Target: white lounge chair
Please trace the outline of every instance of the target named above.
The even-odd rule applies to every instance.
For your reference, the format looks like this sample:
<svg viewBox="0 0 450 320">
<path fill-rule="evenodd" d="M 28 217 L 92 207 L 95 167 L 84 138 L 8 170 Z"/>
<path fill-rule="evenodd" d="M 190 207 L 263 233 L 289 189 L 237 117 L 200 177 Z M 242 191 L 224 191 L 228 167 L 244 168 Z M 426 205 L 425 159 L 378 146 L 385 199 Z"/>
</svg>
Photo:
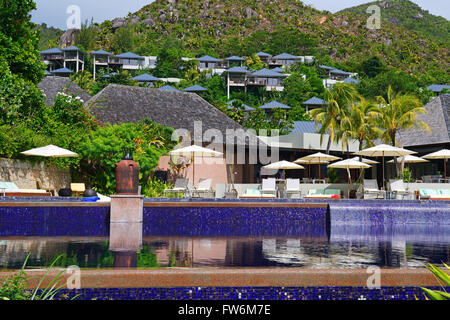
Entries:
<svg viewBox="0 0 450 320">
<path fill-rule="evenodd" d="M 295 198 L 294 195 L 298 195 L 297 199 L 298 198 L 301 198 L 300 179 L 287 179 L 286 182 L 286 197 L 289 198 Z"/>
<path fill-rule="evenodd" d="M 277 196 L 276 179 L 274 178 L 266 178 L 268 179 L 263 179 L 262 183 L 261 190 L 260 189 L 262 195 L 272 195 L 276 197 Z"/>
<path fill-rule="evenodd" d="M 378 189 L 378 184 L 376 179 L 364 179 L 363 185 L 364 199 L 374 199 L 381 198 L 379 197 L 385 198 L 385 191 L 383 190 Z"/>
<path fill-rule="evenodd" d="M 163 193 L 165 198 L 166 196 L 166 194 L 176 193 L 178 198 L 180 193 L 185 193 L 185 194 L 189 192 L 188 187 L 188 180 L 184 178 L 178 178 L 177 180 L 176 178 L 175 184 L 173 189 L 165 189 Z"/>
<path fill-rule="evenodd" d="M 193 196 L 202 197 L 214 197 L 214 192 L 211 187 L 212 181 L 212 179 L 201 179 L 197 187 L 193 191 Z"/>
<path fill-rule="evenodd" d="M 0 182 L 0 196 L 12 196 L 21 197 L 19 196 L 26 197 L 47 197 L 52 195 L 51 193 L 45 190 L 33 189 L 20 189 L 15 183 L 9 182 Z"/>
<path fill-rule="evenodd" d="M 389 180 L 390 189 L 394 194 L 396 199 L 414 199 L 414 193 L 410 191 L 408 191 L 402 179 L 398 179 L 400 180 Z"/>
</svg>

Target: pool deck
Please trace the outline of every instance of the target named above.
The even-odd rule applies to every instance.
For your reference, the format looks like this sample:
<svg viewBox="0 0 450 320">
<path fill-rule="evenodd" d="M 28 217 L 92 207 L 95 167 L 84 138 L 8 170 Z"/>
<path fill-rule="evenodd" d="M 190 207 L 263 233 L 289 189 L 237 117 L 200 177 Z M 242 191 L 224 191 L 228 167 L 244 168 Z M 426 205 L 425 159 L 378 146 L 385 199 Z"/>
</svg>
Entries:
<svg viewBox="0 0 450 320">
<path fill-rule="evenodd" d="M 366 269 L 314 269 L 292 268 L 166 268 L 162 269 L 109 269 L 81 270 L 81 288 L 162 288 L 195 287 L 367 287 L 368 278 L 374 273 L 369 274 Z M 380 269 L 381 281 L 381 287 L 398 287 L 439 286 L 438 280 L 426 269 Z M 26 270 L 27 276 L 29 280 L 27 286 L 30 290 L 36 288 L 41 278 L 47 271 L 42 270 Z M 40 287 L 45 288 L 49 282 L 61 269 L 53 269 Z M 0 279 L 16 273 L 9 271 L 1 271 Z M 61 283 L 65 283 L 69 275 L 65 274 Z"/>
</svg>

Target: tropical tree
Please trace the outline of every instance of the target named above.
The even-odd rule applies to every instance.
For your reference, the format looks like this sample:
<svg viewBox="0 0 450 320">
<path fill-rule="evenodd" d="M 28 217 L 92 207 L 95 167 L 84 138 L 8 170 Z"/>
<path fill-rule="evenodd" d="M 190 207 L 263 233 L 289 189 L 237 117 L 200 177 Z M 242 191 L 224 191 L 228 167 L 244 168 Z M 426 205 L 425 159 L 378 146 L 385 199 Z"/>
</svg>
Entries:
<svg viewBox="0 0 450 320">
<path fill-rule="evenodd" d="M 402 129 L 418 128 L 419 127 L 428 131 L 431 132 L 430 127 L 424 122 L 417 119 L 418 114 L 424 114 L 428 112 L 423 106 L 421 101 L 416 96 L 409 94 L 395 94 L 390 86 L 388 86 L 387 100 L 381 96 L 376 97 L 379 104 L 379 112 L 377 118 L 377 122 L 380 128 L 384 130 L 384 131 L 381 137 L 386 143 L 390 143 L 392 146 L 396 146 L 396 136 L 398 131 Z"/>
<path fill-rule="evenodd" d="M 378 96 L 377 101 L 379 104 L 379 111 L 376 118 L 378 127 L 383 130 L 381 137 L 386 143 L 390 143 L 392 146 L 396 146 L 396 138 L 398 131 L 403 129 L 418 128 L 424 129 L 428 132 L 431 133 L 429 126 L 424 122 L 419 120 L 417 116 L 420 114 L 424 114 L 428 112 L 423 106 L 421 101 L 416 96 L 409 94 L 395 94 L 390 85 L 387 94 L 387 101 L 384 97 Z M 396 170 L 398 170 L 396 160 L 394 158 Z"/>
<path fill-rule="evenodd" d="M 360 98 L 358 93 L 354 86 L 342 83 L 337 83 L 331 90 L 326 88 L 325 95 L 326 104 L 319 108 L 311 110 L 308 113 L 315 122 L 317 127 L 322 124 L 322 126 L 319 131 L 321 135 L 321 142 L 322 144 L 324 134 L 329 134 L 326 152 L 328 155 L 329 153 L 332 141 L 337 141 L 336 133 L 340 130 L 340 123 L 345 114 L 347 108 Z"/>
<path fill-rule="evenodd" d="M 373 140 L 380 136 L 382 132 L 375 124 L 376 118 L 378 117 L 379 109 L 378 104 L 362 98 L 344 112 L 341 120 L 340 127 L 337 134 L 339 140 L 341 141 L 343 149 L 348 147 L 349 139 L 354 139 L 358 141 L 358 149 L 360 152 L 363 148 L 373 146 Z"/>
</svg>

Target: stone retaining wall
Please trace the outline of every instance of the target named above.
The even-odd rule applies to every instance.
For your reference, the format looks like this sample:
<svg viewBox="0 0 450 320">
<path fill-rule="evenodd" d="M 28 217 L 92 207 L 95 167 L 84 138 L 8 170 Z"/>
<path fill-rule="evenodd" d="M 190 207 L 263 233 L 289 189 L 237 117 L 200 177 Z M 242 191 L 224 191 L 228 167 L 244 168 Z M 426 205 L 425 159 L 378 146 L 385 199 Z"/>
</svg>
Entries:
<svg viewBox="0 0 450 320">
<path fill-rule="evenodd" d="M 33 163 L 26 161 L 12 159 L 0 158 L 0 181 L 15 183 L 20 189 L 36 189 L 36 181 L 40 180 L 43 186 L 53 188 L 57 190 L 64 188 L 69 187 L 71 182 L 71 174 L 69 169 L 60 169 L 52 166 L 51 176 L 51 181 L 49 181 L 49 166 L 45 162 Z"/>
</svg>

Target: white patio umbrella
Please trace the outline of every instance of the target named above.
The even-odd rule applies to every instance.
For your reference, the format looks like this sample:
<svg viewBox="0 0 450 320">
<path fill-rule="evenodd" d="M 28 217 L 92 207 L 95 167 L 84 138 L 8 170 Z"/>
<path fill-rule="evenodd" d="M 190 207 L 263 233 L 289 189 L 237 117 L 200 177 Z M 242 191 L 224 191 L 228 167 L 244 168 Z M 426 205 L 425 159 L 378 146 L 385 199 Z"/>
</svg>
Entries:
<svg viewBox="0 0 450 320">
<path fill-rule="evenodd" d="M 446 149 L 442 149 L 442 150 L 426 155 L 421 158 L 428 159 L 443 159 L 444 161 L 444 178 L 445 180 L 447 176 L 446 171 L 446 160 L 450 158 L 450 150 Z"/>
<path fill-rule="evenodd" d="M 348 198 L 350 198 L 350 184 L 351 182 L 350 169 L 355 169 L 370 168 L 371 166 L 367 164 L 354 159 L 347 159 L 342 161 L 341 161 L 328 165 L 328 168 L 345 169 L 347 169 L 348 179 Z"/>
<path fill-rule="evenodd" d="M 308 161 L 311 164 L 319 164 L 319 178 L 320 180 L 321 176 L 320 164 L 328 163 L 334 161 L 342 159 L 342 158 L 318 152 L 319 153 L 312 154 L 301 158 L 298 160 L 304 160 Z"/>
<path fill-rule="evenodd" d="M 397 158 L 398 163 L 399 162 L 402 162 L 408 164 L 408 168 L 409 168 L 409 164 L 414 163 L 422 163 L 429 162 L 428 160 L 415 156 L 411 155 L 407 155 L 407 156 Z M 395 163 L 394 159 L 387 162 L 390 163 Z"/>
<path fill-rule="evenodd" d="M 20 153 L 29 156 L 36 156 L 49 157 L 50 161 L 49 170 L 49 180 L 51 184 L 52 170 L 52 158 L 71 157 L 76 157 L 80 156 L 78 154 L 73 152 L 66 149 L 61 148 L 54 145 L 47 145 L 47 146 L 31 149 Z"/>
<path fill-rule="evenodd" d="M 390 157 L 399 157 L 418 153 L 416 152 L 405 149 L 392 146 L 390 145 L 382 144 L 354 153 L 354 155 L 366 156 L 371 157 L 382 157 L 383 180 L 383 189 L 385 190 L 384 158 L 387 156 Z"/>
<path fill-rule="evenodd" d="M 363 161 L 360 161 L 360 158 L 358 155 L 357 157 L 351 158 L 351 159 L 362 162 L 363 163 L 371 165 L 374 164 L 378 164 L 379 162 L 372 160 L 364 158 L 361 159 Z"/>
<path fill-rule="evenodd" d="M 283 179 L 285 179 L 285 170 L 305 169 L 304 167 L 298 164 L 291 162 L 283 160 L 283 161 L 276 162 L 265 166 L 263 167 L 264 169 L 275 170 L 283 170 Z"/>
<path fill-rule="evenodd" d="M 189 158 L 192 160 L 193 172 L 193 183 L 195 186 L 195 157 L 219 157 L 223 155 L 223 153 L 210 149 L 202 147 L 196 145 L 192 145 L 190 146 L 174 150 L 168 153 L 171 155 L 180 156 L 184 157 Z"/>
</svg>

